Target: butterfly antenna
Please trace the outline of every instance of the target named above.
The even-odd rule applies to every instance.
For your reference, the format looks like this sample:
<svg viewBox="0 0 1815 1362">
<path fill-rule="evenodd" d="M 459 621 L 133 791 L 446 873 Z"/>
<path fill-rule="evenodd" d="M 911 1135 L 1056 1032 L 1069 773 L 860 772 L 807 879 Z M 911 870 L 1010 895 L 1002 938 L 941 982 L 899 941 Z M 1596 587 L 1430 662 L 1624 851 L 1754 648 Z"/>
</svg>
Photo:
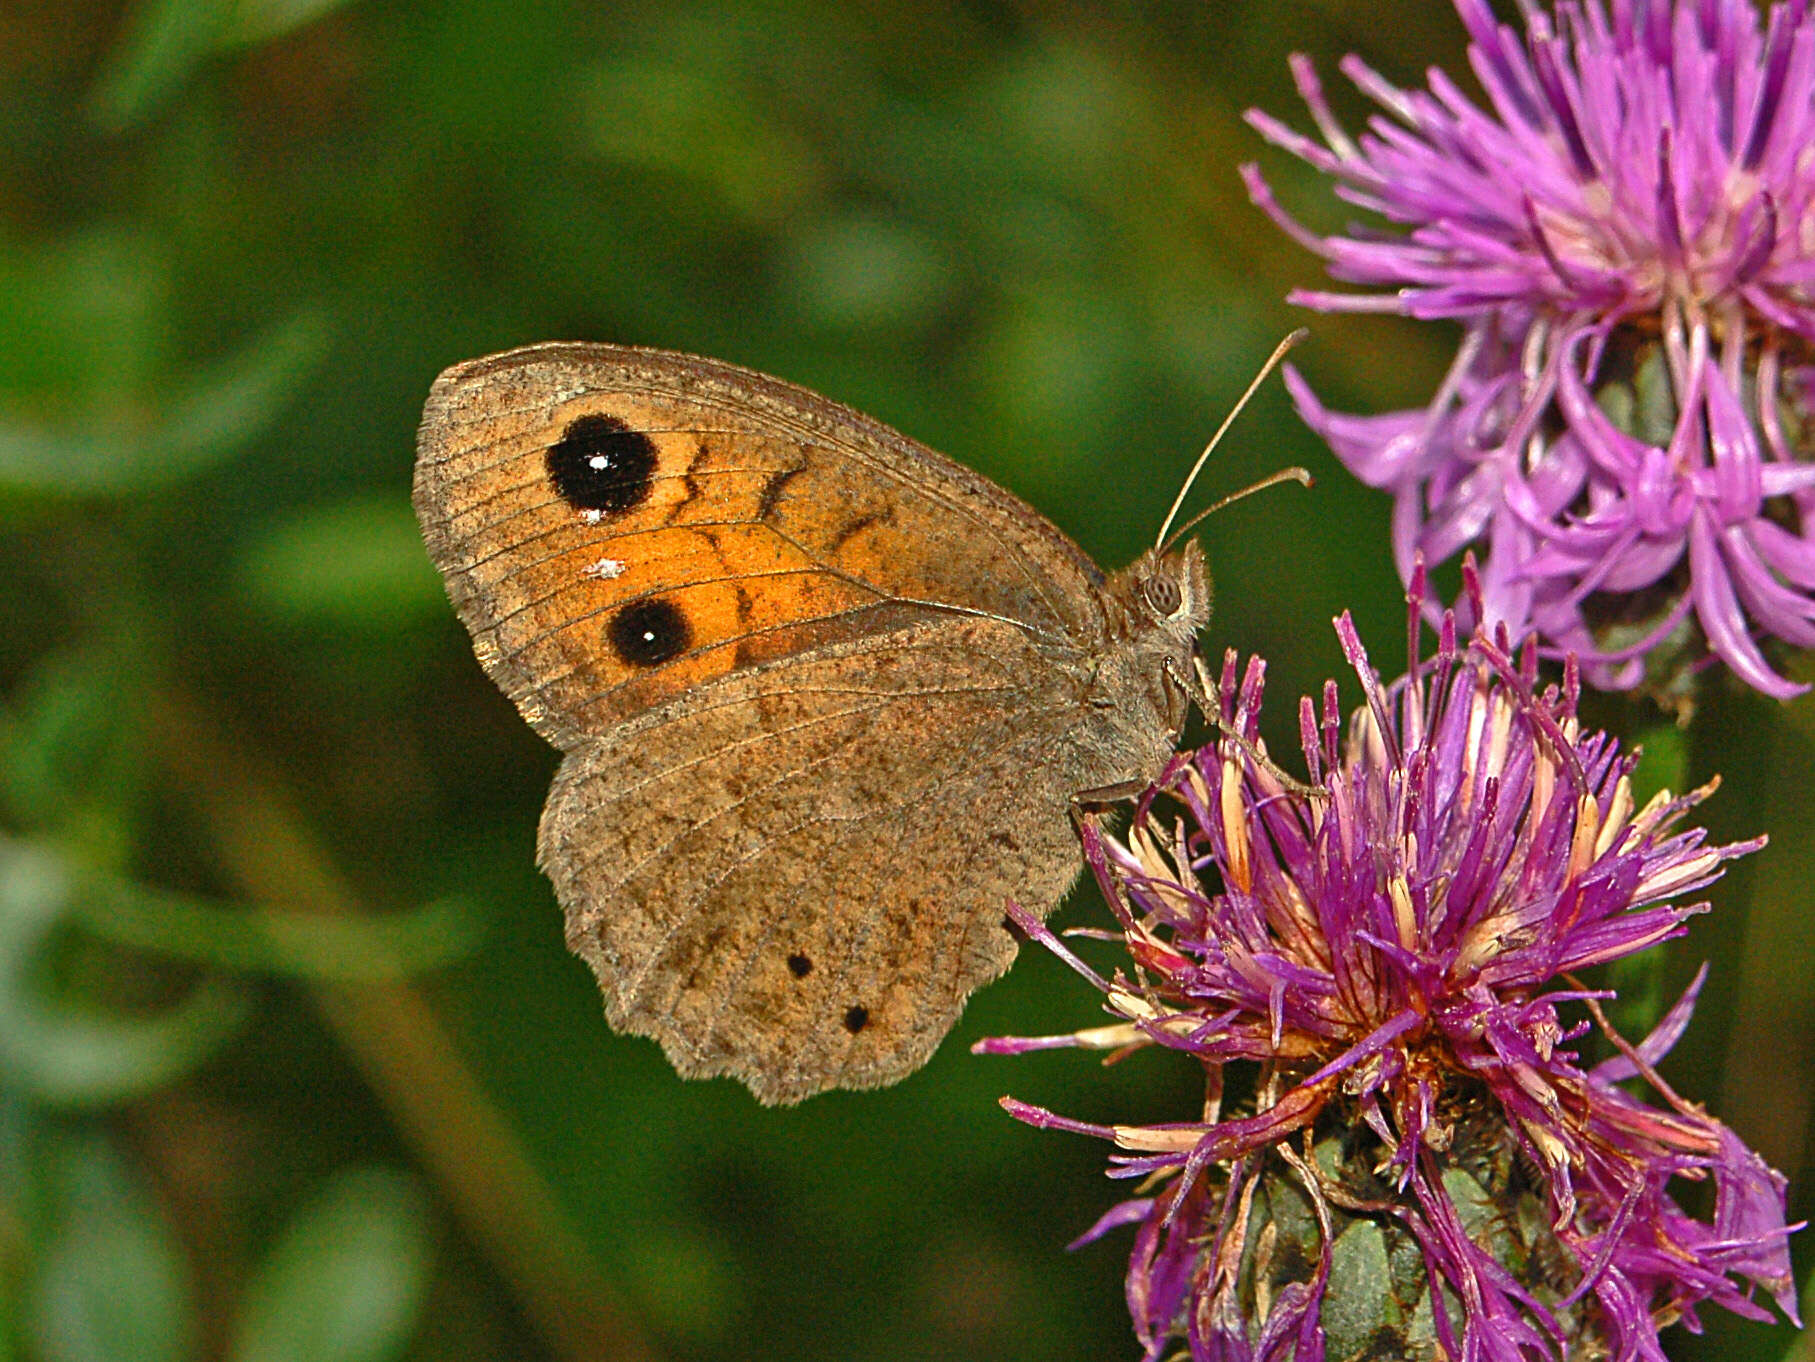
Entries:
<svg viewBox="0 0 1815 1362">
<path fill-rule="evenodd" d="M 1308 328 L 1301 327 L 1289 334 L 1279 343 L 1215 432 L 1185 479 L 1156 538 L 1156 549 L 1163 552 L 1173 541 L 1167 538 L 1168 532 L 1196 478 L 1222 439 L 1259 387 L 1280 363 L 1288 352 L 1308 336 Z M 1301 469 L 1287 471 L 1218 503 L 1212 511 L 1285 476 L 1294 476 L 1305 485 L 1310 485 L 1308 474 Z M 1203 518 L 1201 514 L 1181 530 L 1180 534 Z"/>
<path fill-rule="evenodd" d="M 1156 553 L 1163 554 L 1205 519 L 1227 506 L 1252 494 L 1283 482 L 1292 481 L 1306 487 L 1314 487 L 1314 480 L 1311 474 L 1301 466 L 1291 466 L 1275 472 L 1248 486 L 1227 495 L 1195 515 L 1158 546 Z"/>
</svg>

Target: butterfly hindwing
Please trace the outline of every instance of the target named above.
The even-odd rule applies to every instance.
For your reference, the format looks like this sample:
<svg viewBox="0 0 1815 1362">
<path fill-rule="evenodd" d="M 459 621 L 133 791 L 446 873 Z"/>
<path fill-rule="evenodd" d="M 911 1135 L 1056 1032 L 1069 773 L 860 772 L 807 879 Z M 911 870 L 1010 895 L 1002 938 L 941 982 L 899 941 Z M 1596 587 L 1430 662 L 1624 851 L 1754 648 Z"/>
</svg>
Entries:
<svg viewBox="0 0 1815 1362">
<path fill-rule="evenodd" d="M 568 943 L 596 970 L 614 1026 L 656 1038 L 683 1076 L 735 1075 L 766 1102 L 792 1102 L 828 1087 L 871 1087 L 895 1081 L 925 1062 L 973 990 L 1008 968 L 1018 944 L 1003 920 L 1011 897 L 1042 917 L 1056 904 L 1080 868 L 1065 805 L 1074 770 L 1061 731 L 1069 716 L 1047 702 L 1039 658 L 1022 637 L 991 620 L 962 620 L 923 625 L 886 657 L 847 648 L 721 680 L 693 703 L 670 704 L 628 722 L 566 757 L 541 826 L 540 859 L 568 910 Z"/>
</svg>

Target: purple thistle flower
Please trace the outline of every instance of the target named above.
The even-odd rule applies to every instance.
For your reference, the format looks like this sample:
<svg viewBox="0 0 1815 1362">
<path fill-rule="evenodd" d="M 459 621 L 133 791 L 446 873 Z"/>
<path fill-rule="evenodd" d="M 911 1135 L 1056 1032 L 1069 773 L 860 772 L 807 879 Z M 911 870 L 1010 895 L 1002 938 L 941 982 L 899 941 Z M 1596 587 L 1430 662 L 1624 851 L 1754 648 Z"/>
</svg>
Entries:
<svg viewBox="0 0 1815 1362">
<path fill-rule="evenodd" d="M 1284 230 L 1325 258 L 1335 278 L 1389 293 L 1296 292 L 1293 301 L 1321 310 L 1390 312 L 1460 321 L 1466 336 L 1428 407 L 1365 418 L 1327 411 L 1297 374 L 1287 376 L 1301 413 L 1359 478 L 1395 494 L 1394 544 L 1402 575 L 1481 540 L 1487 620 L 1578 655 L 1595 685 L 1625 689 L 1644 683 L 1673 692 L 1702 641 L 1752 687 L 1783 699 L 1802 689 L 1775 671 L 1756 634 L 1802 649 L 1815 645 L 1815 60 L 1815 26 L 1805 0 L 1774 4 L 1765 18 L 1750 0 L 1583 0 L 1546 11 L 1524 0 L 1525 32 L 1498 23 L 1485 0 L 1455 0 L 1486 109 L 1435 70 L 1425 91 L 1399 90 L 1351 55 L 1340 69 L 1382 109 L 1353 140 L 1336 122 L 1306 58 L 1292 64 L 1322 143 L 1255 110 L 1248 119 L 1266 138 L 1336 179 L 1338 195 L 1399 228 L 1319 237 L 1284 212 L 1253 165 L 1243 170 L 1252 197 Z"/>
<path fill-rule="evenodd" d="M 1670 1090 L 1654 1067 L 1685 1030 L 1701 978 L 1640 1044 L 1620 1039 L 1576 974 L 1676 936 L 1705 905 L 1680 903 L 1765 839 L 1718 847 L 1680 821 L 1712 788 L 1635 806 L 1628 758 L 1610 737 L 1579 731 L 1573 667 L 1563 687 L 1537 691 L 1534 647 L 1517 659 L 1479 634 L 1462 648 L 1446 615 L 1436 655 L 1394 686 L 1381 687 L 1346 614 L 1336 629 L 1367 696 L 1343 742 L 1334 682 L 1299 711 L 1302 743 L 1316 797 L 1293 791 L 1255 760 L 1264 663 L 1254 659 L 1239 684 L 1231 654 L 1219 685 L 1226 727 L 1243 735 L 1177 759 L 1122 841 L 1087 826 L 1085 848 L 1134 964 L 1105 980 L 1031 916 L 1017 922 L 1105 994 L 1114 1023 L 1063 1037 L 986 1040 L 979 1051 L 1160 1046 L 1196 1057 L 1208 1080 L 1202 1116 L 1164 1125 L 1091 1125 L 1005 1098 L 1019 1120 L 1113 1140 L 1112 1176 L 1145 1181 L 1084 1237 L 1137 1225 L 1126 1293 L 1147 1359 L 1184 1340 L 1193 1359 L 1313 1362 L 1369 1345 L 1383 1354 L 1509 1359 L 1576 1356 L 1662 1359 L 1657 1330 L 1708 1303 L 1763 1320 L 1758 1288 L 1794 1320 L 1783 1179 L 1717 1121 Z M 1712 1182 L 1712 1218 L 1694 1219 L 1671 1195 L 1675 1182 Z M 1607 1038 L 1614 1056 L 1591 1066 L 1579 1052 L 1591 1031 Z M 1411 593 L 1414 648 L 1422 601 L 1422 569 Z M 1656 1094 L 1656 1107 L 1626 1091 L 1631 1080 Z"/>
</svg>

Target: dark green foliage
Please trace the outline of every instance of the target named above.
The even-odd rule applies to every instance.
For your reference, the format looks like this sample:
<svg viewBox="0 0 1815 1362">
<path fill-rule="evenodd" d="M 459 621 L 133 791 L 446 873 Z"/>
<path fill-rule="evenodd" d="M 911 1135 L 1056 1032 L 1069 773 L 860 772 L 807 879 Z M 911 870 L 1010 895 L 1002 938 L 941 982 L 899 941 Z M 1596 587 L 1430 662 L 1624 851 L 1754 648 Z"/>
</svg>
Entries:
<svg viewBox="0 0 1815 1362">
<path fill-rule="evenodd" d="M 843 3 L 189 0 L 26 2 L 0 18 L 0 1354 L 41 1362 L 664 1357 L 1101 1359 L 1133 1351 L 1119 1291 L 1125 1239 L 1066 1256 L 1059 1247 L 1112 1201 L 1094 1144 L 1026 1131 L 995 1108 L 1004 1088 L 1085 1118 L 1174 1120 L 1191 1113 L 1196 1067 L 1151 1054 L 1098 1074 L 1063 1054 L 1005 1063 L 965 1053 L 978 1036 L 1092 1025 L 1089 995 L 1042 951 L 979 997 L 931 1067 L 896 1089 L 766 1112 L 732 1083 L 680 1084 L 649 1043 L 612 1036 L 533 859 L 534 823 L 555 759 L 484 679 L 421 551 L 407 503 L 415 425 L 431 378 L 448 363 L 535 339 L 595 339 L 699 350 L 788 377 L 867 410 L 1014 488 L 1112 567 L 1148 543 L 1184 469 L 1275 340 L 1304 319 L 1280 300 L 1318 267 L 1248 207 L 1234 165 L 1263 151 L 1237 118 L 1247 104 L 1292 110 L 1285 53 L 1359 50 L 1397 80 L 1456 54 L 1457 25 L 1443 4 Z M 1668 997 L 1705 954 L 1718 963 L 1702 1032 L 1671 1077 L 1713 1099 L 1736 978 L 1784 980 L 1746 1004 L 1773 1024 L 1783 1066 L 1767 1086 L 1730 1071 L 1721 1114 L 1793 1177 L 1809 1117 L 1808 741 L 1756 701 L 1714 702 L 1673 766 L 1728 774 L 1716 835 L 1774 834 L 1752 881 L 1770 960 L 1730 906 L 1666 966 Z M 1352 484 L 1299 426 L 1273 383 L 1213 463 L 1195 505 L 1293 461 L 1311 465 L 1321 486 L 1249 501 L 1206 527 L 1219 608 L 1205 642 L 1265 653 L 1275 691 L 1296 696 L 1342 668 L 1326 621 L 1349 606 L 1368 638 L 1392 637 L 1402 616 L 1382 498 Z M 1301 360 L 1336 403 L 1384 409 L 1423 399 L 1445 362 L 1442 336 L 1347 320 L 1320 324 Z M 1696 1356 L 1769 1356 L 1723 1319 Z M 1102 907 L 1082 897 L 1061 922 L 1098 921 Z M 1357 1239 L 1354 1265 L 1391 1254 Z"/>
</svg>

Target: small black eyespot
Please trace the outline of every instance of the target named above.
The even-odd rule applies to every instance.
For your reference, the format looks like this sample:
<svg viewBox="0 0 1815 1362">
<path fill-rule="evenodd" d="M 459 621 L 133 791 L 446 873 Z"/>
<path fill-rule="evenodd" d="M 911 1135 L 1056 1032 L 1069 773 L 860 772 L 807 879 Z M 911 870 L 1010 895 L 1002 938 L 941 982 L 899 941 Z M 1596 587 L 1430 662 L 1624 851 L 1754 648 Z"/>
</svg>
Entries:
<svg viewBox="0 0 1815 1362">
<path fill-rule="evenodd" d="M 1142 591 L 1147 604 L 1160 618 L 1169 618 L 1178 613 L 1182 604 L 1182 592 L 1177 578 L 1169 575 L 1155 575 L 1142 580 Z"/>
<path fill-rule="evenodd" d="M 868 1023 L 869 1017 L 867 1009 L 859 1005 L 854 1005 L 848 1009 L 843 1019 L 843 1025 L 848 1032 L 854 1035 L 863 1030 Z"/>
<path fill-rule="evenodd" d="M 654 598 L 628 605 L 611 619 L 608 631 L 613 650 L 627 664 L 642 667 L 656 666 L 684 652 L 691 643 L 692 635 L 686 616 L 678 606 L 667 600 Z"/>
<path fill-rule="evenodd" d="M 796 953 L 789 956 L 787 962 L 789 970 L 797 978 L 804 978 L 813 970 L 813 964 L 809 957 L 803 954 Z"/>
</svg>

